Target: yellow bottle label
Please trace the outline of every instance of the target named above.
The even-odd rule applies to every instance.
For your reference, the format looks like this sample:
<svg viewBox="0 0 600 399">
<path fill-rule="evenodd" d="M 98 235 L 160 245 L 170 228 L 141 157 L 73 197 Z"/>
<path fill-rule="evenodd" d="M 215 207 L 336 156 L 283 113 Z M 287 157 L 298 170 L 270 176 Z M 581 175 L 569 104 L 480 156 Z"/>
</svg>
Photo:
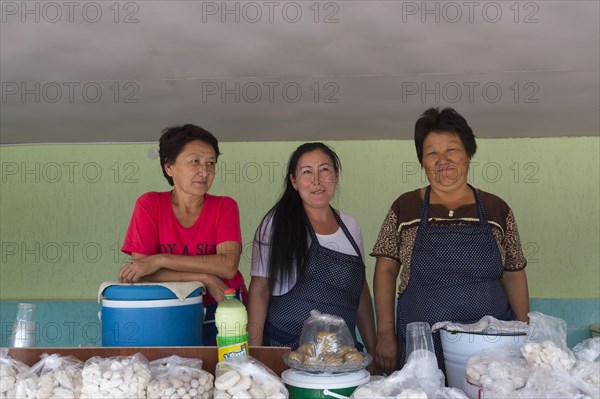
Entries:
<svg viewBox="0 0 600 399">
<path fill-rule="evenodd" d="M 226 360 L 232 357 L 241 356 L 248 356 L 249 353 L 248 348 L 248 342 L 246 339 L 245 341 L 234 343 L 228 345 L 222 346 L 218 344 L 218 361 Z"/>
</svg>

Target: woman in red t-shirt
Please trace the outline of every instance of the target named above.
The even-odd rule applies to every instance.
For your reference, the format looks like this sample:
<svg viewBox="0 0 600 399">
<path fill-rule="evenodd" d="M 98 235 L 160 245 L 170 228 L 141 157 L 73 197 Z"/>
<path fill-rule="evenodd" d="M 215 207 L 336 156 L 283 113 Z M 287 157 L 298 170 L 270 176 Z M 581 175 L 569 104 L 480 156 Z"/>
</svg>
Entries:
<svg viewBox="0 0 600 399">
<path fill-rule="evenodd" d="M 220 154 L 217 139 L 209 132 L 195 125 L 187 124 L 183 126 L 165 129 L 160 139 L 160 160 L 164 176 L 174 189 L 166 192 L 148 192 L 138 198 L 121 251 L 132 256 L 131 261 L 123 266 L 119 273 L 119 281 L 124 283 L 201 281 L 209 292 L 203 297 L 206 310 L 204 329 L 204 345 L 215 345 L 216 329 L 214 323 L 214 313 L 217 303 L 223 299 L 225 288 L 235 288 L 240 299 L 245 303 L 247 296 L 243 277 L 238 269 L 242 247 L 238 205 L 229 197 L 209 195 L 208 191 L 213 183 L 217 159 Z"/>
</svg>

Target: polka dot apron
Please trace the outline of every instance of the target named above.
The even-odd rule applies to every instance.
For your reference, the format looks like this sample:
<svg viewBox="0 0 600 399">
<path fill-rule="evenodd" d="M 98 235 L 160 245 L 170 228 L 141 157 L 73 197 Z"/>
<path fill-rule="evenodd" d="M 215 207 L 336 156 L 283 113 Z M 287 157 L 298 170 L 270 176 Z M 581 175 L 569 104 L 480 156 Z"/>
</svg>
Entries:
<svg viewBox="0 0 600 399">
<path fill-rule="evenodd" d="M 428 185 L 424 197 L 421 218 L 411 258 L 409 285 L 398 299 L 397 316 L 398 324 L 397 335 L 402 347 L 399 362 L 400 369 L 405 364 L 405 341 L 407 324 L 418 321 L 424 321 L 432 324 L 442 321 L 450 321 L 464 323 L 473 323 L 488 314 L 502 320 L 513 320 L 515 316 L 509 305 L 506 295 L 500 283 L 503 272 L 502 259 L 477 190 L 470 186 L 474 193 L 478 209 L 479 223 L 475 225 L 429 225 L 429 209 L 430 187 Z M 443 354 L 439 332 L 433 334 L 436 355 L 440 369 L 445 372 Z"/>
<path fill-rule="evenodd" d="M 365 266 L 362 260 L 358 246 L 339 216 L 332 208 L 333 213 L 340 227 L 356 251 L 357 255 L 352 255 L 341 253 L 320 245 L 310 221 L 306 218 L 307 227 L 311 238 L 311 244 L 307 255 L 305 272 L 298 279 L 296 283 L 289 292 L 280 296 L 272 296 L 269 303 L 263 337 L 263 344 L 267 346 L 289 346 L 293 350 L 297 349 L 304 321 L 309 318 L 311 310 L 316 309 L 323 313 L 336 315 L 344 319 L 350 331 L 355 342 L 357 342 L 355 333 L 356 327 L 357 312 L 365 279 Z M 357 343 L 357 347 L 360 351 L 363 346 Z"/>
</svg>

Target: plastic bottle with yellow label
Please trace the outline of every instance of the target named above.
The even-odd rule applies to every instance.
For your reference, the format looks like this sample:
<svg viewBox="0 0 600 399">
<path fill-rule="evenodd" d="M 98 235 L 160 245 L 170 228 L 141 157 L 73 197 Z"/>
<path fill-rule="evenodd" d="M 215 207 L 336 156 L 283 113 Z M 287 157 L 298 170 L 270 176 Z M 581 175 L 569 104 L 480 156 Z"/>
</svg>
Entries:
<svg viewBox="0 0 600 399">
<path fill-rule="evenodd" d="M 225 296 L 224 300 L 218 305 L 215 315 L 215 321 L 218 332 L 216 338 L 218 350 L 218 360 L 220 361 L 237 356 L 248 356 L 248 339 L 247 326 L 248 318 L 246 308 L 235 296 L 235 289 L 226 289 L 224 292 Z"/>
</svg>

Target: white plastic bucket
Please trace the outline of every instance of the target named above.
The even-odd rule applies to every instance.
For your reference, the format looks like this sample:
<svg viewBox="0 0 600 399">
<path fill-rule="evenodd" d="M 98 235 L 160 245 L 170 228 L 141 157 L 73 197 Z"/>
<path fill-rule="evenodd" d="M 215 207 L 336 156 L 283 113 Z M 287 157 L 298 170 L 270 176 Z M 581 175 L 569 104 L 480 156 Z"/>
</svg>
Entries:
<svg viewBox="0 0 600 399">
<path fill-rule="evenodd" d="M 440 332 L 443 351 L 445 361 L 446 375 L 448 386 L 463 389 L 467 362 L 468 358 L 484 349 L 500 347 L 509 344 L 521 346 L 525 343 L 526 334 L 502 335 L 497 335 L 476 333 L 458 332 L 451 332 L 441 329 Z"/>
</svg>

